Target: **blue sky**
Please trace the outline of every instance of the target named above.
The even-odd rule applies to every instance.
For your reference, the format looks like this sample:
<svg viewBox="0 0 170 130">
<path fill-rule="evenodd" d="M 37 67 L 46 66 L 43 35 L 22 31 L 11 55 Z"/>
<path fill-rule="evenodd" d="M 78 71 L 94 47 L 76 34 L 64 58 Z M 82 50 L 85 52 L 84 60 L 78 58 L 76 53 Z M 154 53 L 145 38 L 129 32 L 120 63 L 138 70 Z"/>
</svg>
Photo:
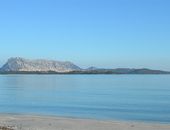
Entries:
<svg viewBox="0 0 170 130">
<path fill-rule="evenodd" d="M 155 69 L 159 69 L 170 70 L 170 4 L 170 0 L 26 0 L 4 0 L 0 2 L 0 64 L 4 63 L 7 58 L 17 56 L 34 59 L 40 58 L 44 58 L 58 60 L 68 60 L 73 62 L 82 67 L 95 66 L 113 68 L 122 67 L 141 68 L 145 67 Z"/>
</svg>

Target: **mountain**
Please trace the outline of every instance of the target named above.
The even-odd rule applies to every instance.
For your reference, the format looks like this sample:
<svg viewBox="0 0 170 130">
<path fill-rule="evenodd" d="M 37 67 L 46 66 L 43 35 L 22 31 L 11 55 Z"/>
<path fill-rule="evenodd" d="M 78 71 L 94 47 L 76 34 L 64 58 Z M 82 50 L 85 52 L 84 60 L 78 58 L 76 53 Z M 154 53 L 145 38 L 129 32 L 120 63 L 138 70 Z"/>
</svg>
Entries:
<svg viewBox="0 0 170 130">
<path fill-rule="evenodd" d="M 170 72 L 158 70 L 153 70 L 145 68 L 141 69 L 134 69 L 129 72 L 129 74 L 170 74 Z"/>
<path fill-rule="evenodd" d="M 50 60 L 45 60 L 41 59 L 37 60 L 31 60 L 18 57 L 16 58 L 12 58 L 8 59 L 7 63 L 0 69 L 0 74 L 170 74 L 170 72 L 158 70 L 153 70 L 145 68 L 139 69 L 122 68 L 112 69 L 107 69 L 92 67 L 86 69 L 82 69 L 76 65 L 70 62 L 65 62 Z"/>
<path fill-rule="evenodd" d="M 90 67 L 84 70 L 90 71 L 93 70 L 97 70 L 98 68 L 93 66 L 91 67 Z"/>
<path fill-rule="evenodd" d="M 8 59 L 7 63 L 1 68 L 1 71 L 4 72 L 46 72 L 50 71 L 57 72 L 64 72 L 77 71 L 81 70 L 81 68 L 77 66 L 70 62 L 65 62 L 49 60 L 37 59 L 39 60 L 31 60 L 18 57 L 16 58 L 12 58 Z"/>
<path fill-rule="evenodd" d="M 78 74 L 170 74 L 170 72 L 158 70 L 153 70 L 144 68 L 142 69 L 135 69 L 125 68 L 109 69 L 95 69 L 91 68 L 93 69 L 88 69 L 81 71 L 76 71 L 71 73 Z"/>
</svg>

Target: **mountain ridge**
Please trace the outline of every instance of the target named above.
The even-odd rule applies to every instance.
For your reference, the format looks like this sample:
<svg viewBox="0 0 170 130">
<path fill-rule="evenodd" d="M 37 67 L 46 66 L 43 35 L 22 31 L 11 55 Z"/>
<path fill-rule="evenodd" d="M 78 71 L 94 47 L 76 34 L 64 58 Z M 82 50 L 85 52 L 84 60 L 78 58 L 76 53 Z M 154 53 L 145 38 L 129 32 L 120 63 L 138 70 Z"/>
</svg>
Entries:
<svg viewBox="0 0 170 130">
<path fill-rule="evenodd" d="M 123 68 L 109 69 L 93 67 L 90 67 L 86 69 L 83 69 L 71 62 L 67 61 L 59 61 L 42 59 L 38 59 L 32 60 L 19 57 L 11 57 L 13 58 L 9 58 L 7 62 L 0 68 L 0 74 L 170 74 L 170 72 L 166 71 L 159 70 L 155 70 L 144 68 L 139 69 L 131 68 Z"/>
</svg>

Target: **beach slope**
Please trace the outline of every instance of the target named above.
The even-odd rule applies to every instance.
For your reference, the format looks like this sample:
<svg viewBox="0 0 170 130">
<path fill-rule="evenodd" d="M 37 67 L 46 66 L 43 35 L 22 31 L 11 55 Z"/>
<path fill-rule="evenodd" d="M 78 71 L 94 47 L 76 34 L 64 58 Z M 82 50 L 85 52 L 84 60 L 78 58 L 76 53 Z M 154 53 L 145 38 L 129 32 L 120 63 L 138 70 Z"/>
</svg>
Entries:
<svg viewBox="0 0 170 130">
<path fill-rule="evenodd" d="M 103 121 L 87 119 L 76 119 L 70 118 L 54 117 L 42 116 L 38 116 L 14 115 L 0 115 L 0 129 L 1 130 L 1 128 L 9 128 L 5 130 L 170 130 L 170 124 L 164 124 L 144 123 L 134 122 L 108 121 Z"/>
</svg>

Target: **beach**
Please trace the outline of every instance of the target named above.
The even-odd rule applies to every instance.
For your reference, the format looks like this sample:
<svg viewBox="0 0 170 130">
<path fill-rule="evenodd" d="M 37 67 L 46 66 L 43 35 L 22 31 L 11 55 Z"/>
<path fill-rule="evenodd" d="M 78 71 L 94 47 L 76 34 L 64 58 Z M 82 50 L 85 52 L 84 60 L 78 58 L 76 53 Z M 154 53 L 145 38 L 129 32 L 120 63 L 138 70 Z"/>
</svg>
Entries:
<svg viewBox="0 0 170 130">
<path fill-rule="evenodd" d="M 170 124 L 149 123 L 125 121 L 105 121 L 99 120 L 85 119 L 67 118 L 63 117 L 43 116 L 23 115 L 0 115 L 0 130 L 169 130 L 170 128 Z"/>
</svg>

